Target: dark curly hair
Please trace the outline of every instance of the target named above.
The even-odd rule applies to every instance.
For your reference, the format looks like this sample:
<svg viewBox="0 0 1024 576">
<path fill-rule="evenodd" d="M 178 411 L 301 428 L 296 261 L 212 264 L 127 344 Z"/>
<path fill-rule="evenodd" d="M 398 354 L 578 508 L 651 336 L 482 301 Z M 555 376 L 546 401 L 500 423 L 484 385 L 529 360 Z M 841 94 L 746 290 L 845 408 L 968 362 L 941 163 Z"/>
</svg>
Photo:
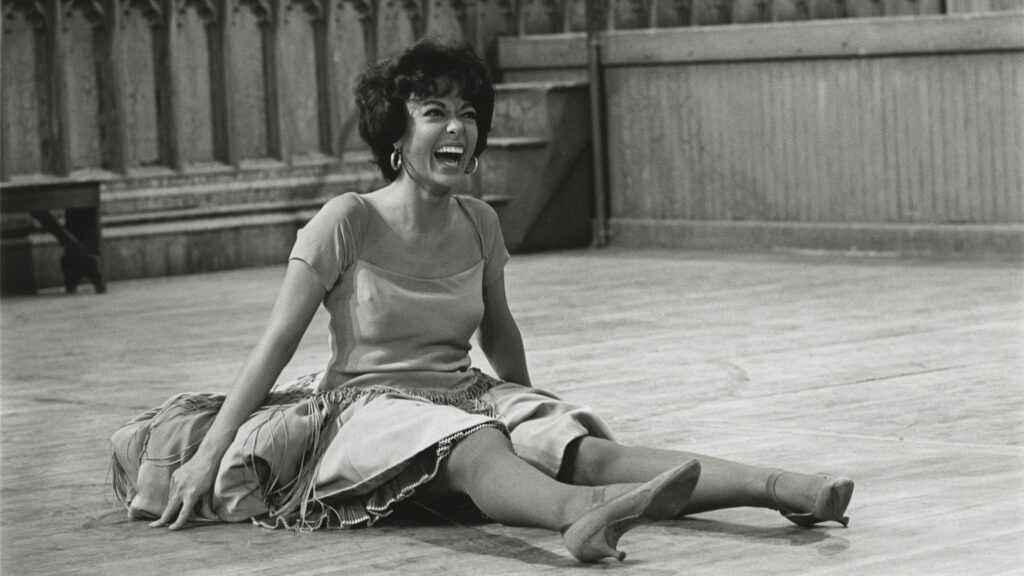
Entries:
<svg viewBox="0 0 1024 576">
<path fill-rule="evenodd" d="M 472 47 L 466 44 L 448 43 L 428 38 L 415 43 L 396 58 L 385 59 L 373 65 L 359 77 L 355 92 L 359 116 L 359 134 L 371 149 L 376 164 L 387 181 L 394 181 L 399 173 L 390 166 L 390 156 L 393 151 L 393 144 L 405 134 L 407 128 L 406 103 L 411 97 L 444 96 L 454 92 L 475 108 L 478 137 L 473 155 L 478 157 L 485 148 L 493 116 L 495 92 L 490 76 L 484 64 Z"/>
</svg>

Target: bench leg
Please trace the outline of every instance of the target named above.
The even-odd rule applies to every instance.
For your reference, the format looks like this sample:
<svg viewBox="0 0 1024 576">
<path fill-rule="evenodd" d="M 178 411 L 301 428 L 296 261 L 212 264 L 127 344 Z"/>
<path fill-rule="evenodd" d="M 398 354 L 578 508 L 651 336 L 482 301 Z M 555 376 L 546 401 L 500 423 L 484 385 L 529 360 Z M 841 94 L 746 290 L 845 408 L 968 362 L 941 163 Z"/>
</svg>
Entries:
<svg viewBox="0 0 1024 576">
<path fill-rule="evenodd" d="M 61 266 L 64 277 L 66 291 L 73 294 L 77 289 L 77 285 L 83 277 L 87 277 L 93 283 L 97 293 L 103 293 L 106 289 L 101 256 L 99 216 L 98 207 L 69 209 L 65 210 L 65 227 L 61 225 L 49 212 L 44 211 L 32 212 L 32 216 L 49 232 L 55 236 L 64 247 L 64 254 L 61 259 Z"/>
<path fill-rule="evenodd" d="M 79 279 L 83 276 L 87 277 L 94 286 L 97 293 L 105 293 L 106 286 L 103 269 L 99 207 L 65 209 L 65 225 L 70 234 L 79 240 L 86 250 L 84 252 L 66 250 L 65 257 L 74 253 L 81 271 Z"/>
</svg>

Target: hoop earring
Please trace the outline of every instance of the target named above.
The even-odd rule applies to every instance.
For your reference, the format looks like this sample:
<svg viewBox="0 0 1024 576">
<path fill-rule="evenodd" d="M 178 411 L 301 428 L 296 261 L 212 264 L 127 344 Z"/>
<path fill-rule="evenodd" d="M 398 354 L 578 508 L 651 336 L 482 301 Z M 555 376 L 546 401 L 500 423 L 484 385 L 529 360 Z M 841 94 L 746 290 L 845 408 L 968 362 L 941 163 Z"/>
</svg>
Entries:
<svg viewBox="0 0 1024 576">
<path fill-rule="evenodd" d="M 390 165 L 395 172 L 399 171 L 402 165 L 402 159 L 401 152 L 399 148 L 395 148 L 392 153 L 390 157 Z"/>
<path fill-rule="evenodd" d="M 476 156 L 471 157 L 472 165 L 465 170 L 465 173 L 470 175 L 474 174 L 477 170 L 479 166 L 479 162 Z"/>
</svg>

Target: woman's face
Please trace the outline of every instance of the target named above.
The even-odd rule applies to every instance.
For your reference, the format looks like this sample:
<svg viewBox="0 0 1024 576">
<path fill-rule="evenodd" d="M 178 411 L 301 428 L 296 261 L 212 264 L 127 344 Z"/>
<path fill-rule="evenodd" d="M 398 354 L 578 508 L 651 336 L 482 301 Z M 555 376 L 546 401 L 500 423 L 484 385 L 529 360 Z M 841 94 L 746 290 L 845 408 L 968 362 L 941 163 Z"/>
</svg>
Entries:
<svg viewBox="0 0 1024 576">
<path fill-rule="evenodd" d="M 432 192 L 446 193 L 463 179 L 477 142 L 476 110 L 456 93 L 445 96 L 429 96 L 421 98 L 412 98 L 406 102 L 407 115 L 407 130 L 399 144 L 402 150 L 403 169 L 420 186 Z"/>
</svg>

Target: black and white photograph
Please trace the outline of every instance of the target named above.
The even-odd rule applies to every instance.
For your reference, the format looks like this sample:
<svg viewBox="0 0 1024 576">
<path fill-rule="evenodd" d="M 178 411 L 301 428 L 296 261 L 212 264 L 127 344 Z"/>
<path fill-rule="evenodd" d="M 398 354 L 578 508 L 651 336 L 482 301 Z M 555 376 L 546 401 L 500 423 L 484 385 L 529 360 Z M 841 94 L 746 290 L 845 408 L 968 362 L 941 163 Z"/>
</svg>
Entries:
<svg viewBox="0 0 1024 576">
<path fill-rule="evenodd" d="M 1024 575 L 1024 0 L 0 0 L 0 576 L 407 576 L 549 575 L 598 571 L 628 575 Z"/>
</svg>

